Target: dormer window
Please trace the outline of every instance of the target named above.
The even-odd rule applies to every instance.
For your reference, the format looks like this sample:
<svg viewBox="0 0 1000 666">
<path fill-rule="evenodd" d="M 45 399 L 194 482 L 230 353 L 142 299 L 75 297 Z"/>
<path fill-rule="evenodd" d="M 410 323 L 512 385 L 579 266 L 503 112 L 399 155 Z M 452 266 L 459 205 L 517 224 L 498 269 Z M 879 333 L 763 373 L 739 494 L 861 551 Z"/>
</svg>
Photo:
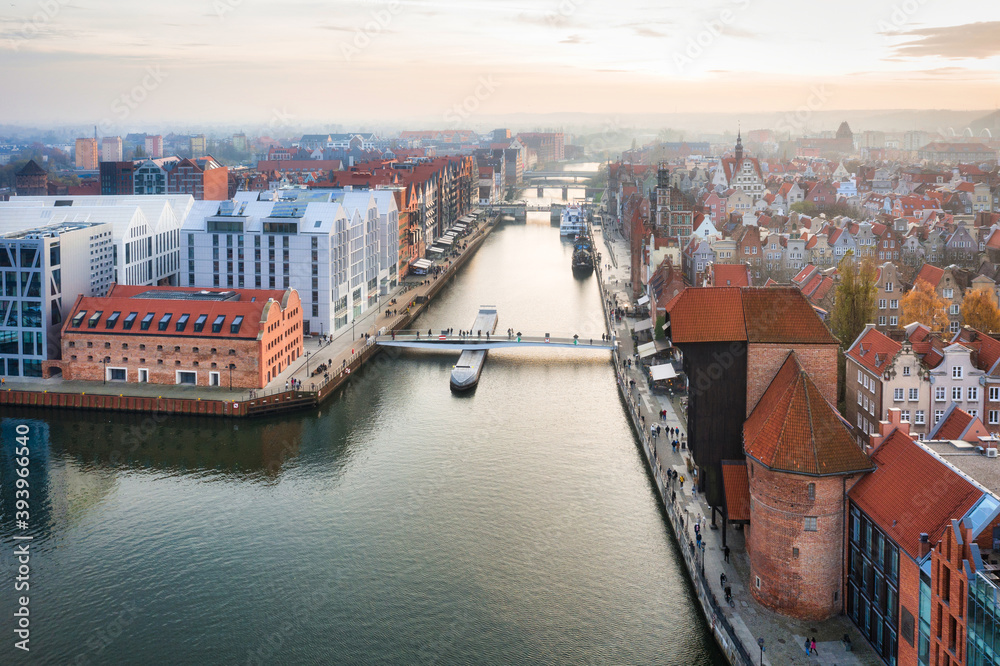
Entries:
<svg viewBox="0 0 1000 666">
<path fill-rule="evenodd" d="M 207 316 L 208 315 L 204 314 L 199 315 L 194 324 L 193 330 L 196 332 L 201 332 L 203 329 L 207 320 Z"/>
<path fill-rule="evenodd" d="M 161 318 L 158 323 L 158 331 L 166 331 L 170 321 L 172 317 L 172 313 L 165 313 Z"/>
<path fill-rule="evenodd" d="M 80 327 L 84 318 L 86 317 L 87 311 L 85 310 L 79 312 L 73 317 L 72 322 L 72 327 L 76 328 Z"/>
<path fill-rule="evenodd" d="M 88 328 L 96 328 L 99 320 L 103 313 L 103 311 L 95 311 L 88 320 Z"/>
</svg>

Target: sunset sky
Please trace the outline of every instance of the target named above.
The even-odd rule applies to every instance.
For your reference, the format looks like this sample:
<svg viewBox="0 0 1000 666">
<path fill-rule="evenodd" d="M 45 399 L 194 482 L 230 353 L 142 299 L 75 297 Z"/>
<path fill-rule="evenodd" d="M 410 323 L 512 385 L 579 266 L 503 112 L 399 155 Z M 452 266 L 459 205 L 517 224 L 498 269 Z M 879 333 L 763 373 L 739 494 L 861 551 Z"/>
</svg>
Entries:
<svg viewBox="0 0 1000 666">
<path fill-rule="evenodd" d="M 146 122 L 243 122 L 262 126 L 289 118 L 351 122 L 411 118 L 476 127 L 477 116 L 523 112 L 655 113 L 659 112 L 778 111 L 795 109 L 821 93 L 823 109 L 994 109 L 1000 105 L 1000 3 L 971 0 L 949 2 L 854 0 L 826 3 L 777 0 L 698 1 L 498 0 L 175 0 L 160 3 L 101 0 L 7 0 L 0 9 L 0 78 L 5 90 L 0 107 L 0 123 L 91 122 L 126 128 Z"/>
</svg>

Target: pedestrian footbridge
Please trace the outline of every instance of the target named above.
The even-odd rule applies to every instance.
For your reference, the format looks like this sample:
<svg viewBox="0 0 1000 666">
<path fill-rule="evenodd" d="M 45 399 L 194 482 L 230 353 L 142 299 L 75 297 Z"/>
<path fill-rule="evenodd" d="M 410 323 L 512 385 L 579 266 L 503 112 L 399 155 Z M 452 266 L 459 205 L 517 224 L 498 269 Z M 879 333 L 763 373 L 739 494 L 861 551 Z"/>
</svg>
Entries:
<svg viewBox="0 0 1000 666">
<path fill-rule="evenodd" d="M 613 340 L 601 339 L 600 333 L 596 338 L 575 336 L 565 337 L 551 336 L 545 333 L 539 334 L 515 334 L 509 337 L 506 333 L 496 334 L 465 334 L 407 330 L 380 334 L 374 340 L 379 346 L 450 351 L 483 350 L 506 348 L 530 348 L 543 347 L 582 350 L 613 350 L 617 343 Z"/>
</svg>

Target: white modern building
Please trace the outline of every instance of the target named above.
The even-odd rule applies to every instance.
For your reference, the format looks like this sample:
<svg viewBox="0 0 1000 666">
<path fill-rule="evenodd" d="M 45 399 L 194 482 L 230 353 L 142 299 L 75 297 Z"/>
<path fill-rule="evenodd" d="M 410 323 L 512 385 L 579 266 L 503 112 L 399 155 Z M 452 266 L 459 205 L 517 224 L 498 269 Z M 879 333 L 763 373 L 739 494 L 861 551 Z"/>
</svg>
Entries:
<svg viewBox="0 0 1000 666">
<path fill-rule="evenodd" d="M 239 193 L 233 201 L 197 201 L 182 230 L 182 283 L 187 286 L 239 288 L 296 289 L 302 301 L 305 334 L 324 334 L 343 329 L 365 312 L 379 305 L 379 296 L 393 286 L 398 278 L 393 271 L 398 264 L 398 212 L 392 192 L 342 189 L 322 190 L 287 189 L 261 193 L 253 192 Z M 379 244 L 384 233 L 386 242 Z"/>
<path fill-rule="evenodd" d="M 0 328 L 0 377 L 43 377 L 43 361 L 59 359 L 60 351 L 60 328 L 79 295 L 100 296 L 106 293 L 111 284 L 114 256 L 113 227 L 110 223 L 70 222 L 0 234 Z"/>
<path fill-rule="evenodd" d="M 133 190 L 135 195 L 165 195 L 168 191 L 168 172 L 181 160 L 176 157 L 149 159 L 136 163 L 133 174 Z"/>
<path fill-rule="evenodd" d="M 118 284 L 133 285 L 177 285 L 180 268 L 180 229 L 195 200 L 189 195 L 155 195 L 151 196 L 66 196 L 12 197 L 8 202 L 0 202 L 0 233 L 10 233 L 49 225 L 86 222 L 97 223 L 107 222 L 113 226 L 114 263 L 111 279 Z"/>
</svg>

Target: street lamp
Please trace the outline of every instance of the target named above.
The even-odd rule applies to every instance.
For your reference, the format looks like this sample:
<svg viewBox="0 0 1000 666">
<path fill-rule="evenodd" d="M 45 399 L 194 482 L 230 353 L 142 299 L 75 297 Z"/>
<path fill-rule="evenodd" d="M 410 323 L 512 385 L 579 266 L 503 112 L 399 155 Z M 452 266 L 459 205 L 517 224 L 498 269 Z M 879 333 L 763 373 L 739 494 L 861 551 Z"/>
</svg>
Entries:
<svg viewBox="0 0 1000 666">
<path fill-rule="evenodd" d="M 103 382 L 106 386 L 107 378 L 107 362 L 109 361 L 109 357 L 105 357 L 101 359 L 103 360 L 102 361 L 104 372 Z"/>
<path fill-rule="evenodd" d="M 230 362 L 229 367 L 229 372 L 230 377 L 229 387 L 231 391 L 233 387 L 232 378 L 232 373 L 235 366 L 235 364 Z"/>
<path fill-rule="evenodd" d="M 760 662 L 761 666 L 763 666 L 763 653 L 765 648 L 764 647 L 764 639 L 761 637 L 762 638 L 758 638 L 757 642 L 760 649 Z"/>
<path fill-rule="evenodd" d="M 311 354 L 310 350 L 305 352 L 305 353 L 307 369 L 307 379 L 309 376 L 309 358 Z"/>
</svg>

